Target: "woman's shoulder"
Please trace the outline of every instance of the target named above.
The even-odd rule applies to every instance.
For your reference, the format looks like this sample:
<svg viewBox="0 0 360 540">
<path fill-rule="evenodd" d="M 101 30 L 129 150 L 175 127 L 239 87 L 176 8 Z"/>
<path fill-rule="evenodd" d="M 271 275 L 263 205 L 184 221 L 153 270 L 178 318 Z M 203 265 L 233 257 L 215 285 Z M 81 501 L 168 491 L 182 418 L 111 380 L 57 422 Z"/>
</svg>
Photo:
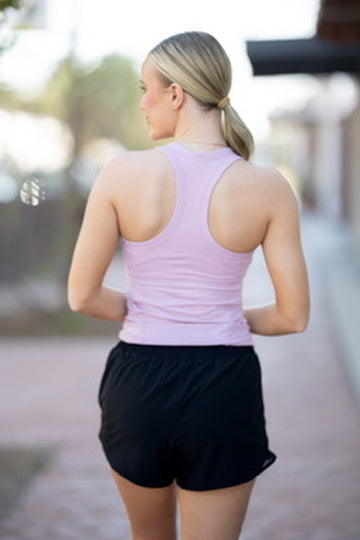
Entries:
<svg viewBox="0 0 360 540">
<path fill-rule="evenodd" d="M 228 193 L 238 201 L 244 201 L 256 211 L 264 210 L 267 215 L 277 215 L 280 207 L 295 208 L 298 204 L 298 196 L 287 178 L 277 169 L 273 167 L 265 166 L 249 161 L 240 160 L 235 163 L 235 167 L 232 167 L 231 174 L 228 178 L 230 182 L 228 183 L 229 189 Z"/>
<path fill-rule="evenodd" d="M 110 170 L 125 170 L 129 167 L 134 168 L 148 167 L 150 163 L 151 164 L 161 161 L 163 159 L 161 154 L 155 147 L 154 149 L 138 150 L 133 150 L 125 151 L 109 160 L 104 166 Z"/>
<path fill-rule="evenodd" d="M 277 169 L 275 167 L 263 166 L 251 161 L 239 160 L 234 163 L 231 175 L 234 181 L 246 186 L 260 189 L 265 193 L 271 192 L 279 194 L 293 191 L 290 183 L 286 177 Z"/>
<path fill-rule="evenodd" d="M 151 149 L 147 150 L 135 150 L 125 151 L 120 154 L 113 157 L 102 166 L 98 177 L 102 182 L 111 184 L 115 181 L 118 186 L 120 182 L 125 184 L 127 180 L 133 180 L 137 177 L 143 177 L 145 171 L 147 176 L 147 177 L 153 172 L 157 170 L 160 165 L 164 163 L 164 159 L 160 152 L 156 151 L 156 149 Z"/>
<path fill-rule="evenodd" d="M 149 182 L 149 179 L 155 179 L 162 176 L 167 165 L 166 158 L 159 152 L 155 149 L 143 150 L 125 151 L 109 160 L 101 169 L 99 174 L 96 179 L 94 184 L 99 184 L 103 190 L 110 194 L 111 197 L 118 196 L 120 192 L 124 195 L 130 192 L 134 194 L 137 189 L 142 189 L 144 182 Z"/>
</svg>

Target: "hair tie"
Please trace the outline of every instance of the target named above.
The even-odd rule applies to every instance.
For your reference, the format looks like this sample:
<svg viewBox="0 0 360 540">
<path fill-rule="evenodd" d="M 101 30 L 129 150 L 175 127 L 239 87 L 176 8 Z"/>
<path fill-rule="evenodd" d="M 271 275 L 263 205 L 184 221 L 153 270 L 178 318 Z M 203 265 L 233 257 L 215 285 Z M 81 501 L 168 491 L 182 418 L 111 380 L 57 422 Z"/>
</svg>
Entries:
<svg viewBox="0 0 360 540">
<path fill-rule="evenodd" d="M 225 97 L 218 102 L 217 107 L 218 108 L 221 110 L 223 110 L 226 106 L 230 104 L 230 99 L 227 95 L 227 97 Z"/>
</svg>

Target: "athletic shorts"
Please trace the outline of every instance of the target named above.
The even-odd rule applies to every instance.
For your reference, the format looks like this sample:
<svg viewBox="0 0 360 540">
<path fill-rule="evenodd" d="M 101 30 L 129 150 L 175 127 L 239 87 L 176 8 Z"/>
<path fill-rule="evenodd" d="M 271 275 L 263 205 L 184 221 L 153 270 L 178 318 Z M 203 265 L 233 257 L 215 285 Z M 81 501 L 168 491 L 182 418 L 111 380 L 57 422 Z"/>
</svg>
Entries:
<svg viewBox="0 0 360 540">
<path fill-rule="evenodd" d="M 209 490 L 227 487 L 250 481 L 275 461 L 276 455 L 269 450 L 265 424 L 259 360 L 253 346 L 229 346 L 225 345 L 205 346 L 181 346 L 133 344 L 121 341 L 110 351 L 100 385 L 98 398 L 101 410 L 101 424 L 99 436 L 107 459 L 112 469 L 132 482 L 145 487 L 165 487 L 175 482 L 182 488 L 190 490 Z"/>
</svg>

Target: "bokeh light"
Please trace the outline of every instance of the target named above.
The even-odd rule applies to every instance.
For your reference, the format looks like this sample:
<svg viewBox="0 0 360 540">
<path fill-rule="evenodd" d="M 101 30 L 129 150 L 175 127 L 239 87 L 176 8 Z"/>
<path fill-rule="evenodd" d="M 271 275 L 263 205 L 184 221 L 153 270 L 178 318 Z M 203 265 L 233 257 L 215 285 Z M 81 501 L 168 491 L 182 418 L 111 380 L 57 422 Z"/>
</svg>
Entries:
<svg viewBox="0 0 360 540">
<path fill-rule="evenodd" d="M 24 181 L 20 190 L 20 198 L 23 203 L 27 205 L 33 206 L 37 206 L 45 201 L 45 186 L 44 182 L 40 179 L 36 177 L 31 177 Z"/>
</svg>

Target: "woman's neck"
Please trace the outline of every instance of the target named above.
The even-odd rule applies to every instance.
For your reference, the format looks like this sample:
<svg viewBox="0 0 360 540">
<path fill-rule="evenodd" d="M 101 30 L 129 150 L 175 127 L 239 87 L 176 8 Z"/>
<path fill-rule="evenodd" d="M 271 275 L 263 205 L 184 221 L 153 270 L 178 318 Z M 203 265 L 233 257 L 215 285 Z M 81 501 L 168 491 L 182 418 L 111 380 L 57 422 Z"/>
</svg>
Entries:
<svg viewBox="0 0 360 540">
<path fill-rule="evenodd" d="M 201 110 L 197 107 L 186 107 L 179 116 L 174 135 L 175 140 L 192 150 L 197 151 L 209 151 L 221 148 L 227 146 L 221 127 L 221 120 L 220 111 L 215 109 L 208 111 Z"/>
</svg>

